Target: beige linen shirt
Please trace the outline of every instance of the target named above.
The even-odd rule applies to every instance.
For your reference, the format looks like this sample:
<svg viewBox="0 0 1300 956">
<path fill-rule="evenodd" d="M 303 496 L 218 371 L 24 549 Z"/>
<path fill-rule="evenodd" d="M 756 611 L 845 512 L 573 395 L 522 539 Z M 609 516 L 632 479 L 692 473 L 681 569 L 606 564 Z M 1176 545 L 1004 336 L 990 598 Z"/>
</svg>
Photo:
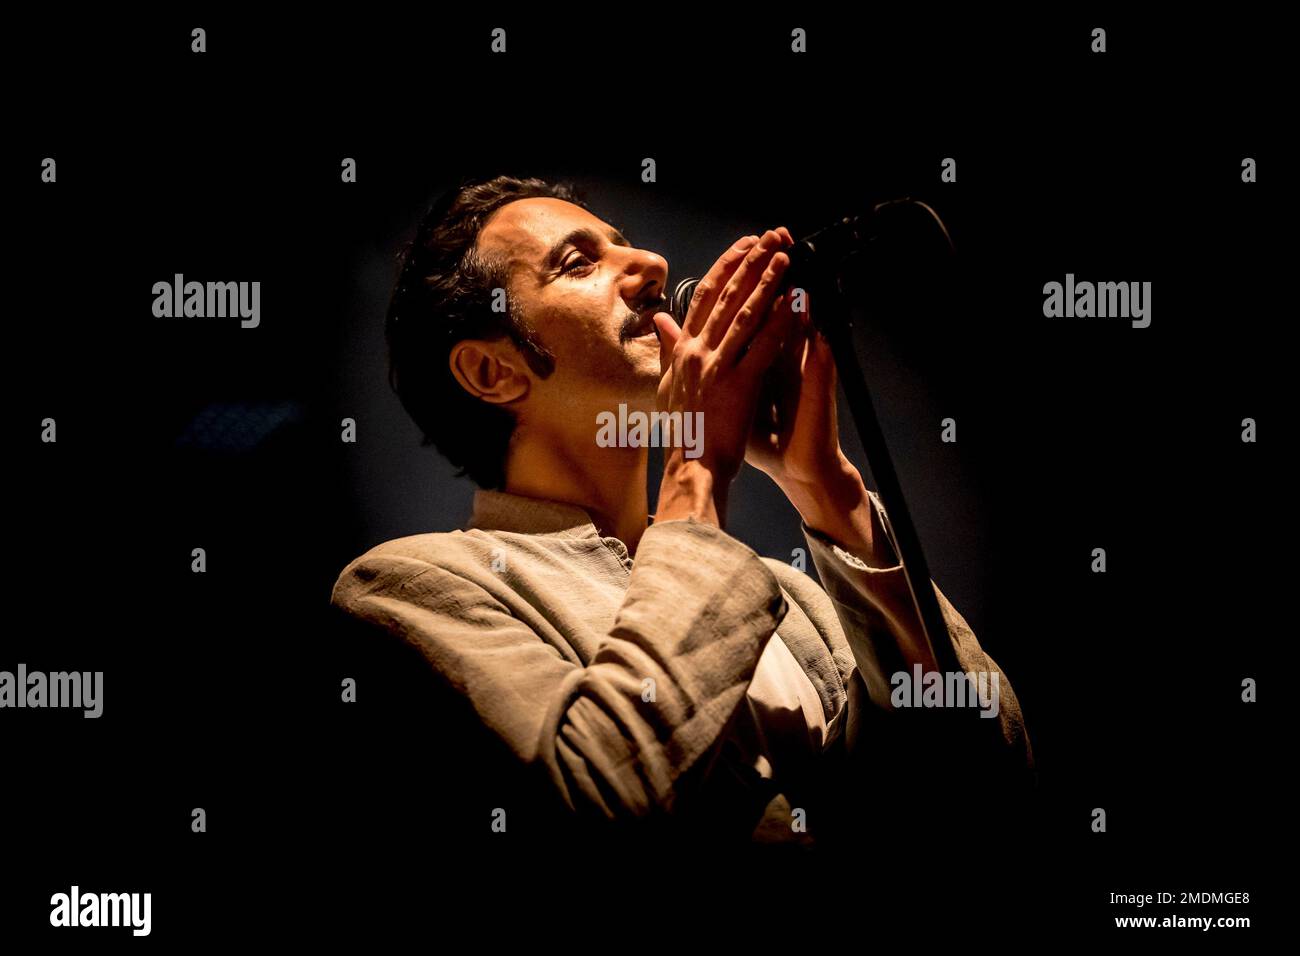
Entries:
<svg viewBox="0 0 1300 956">
<path fill-rule="evenodd" d="M 334 584 L 331 602 L 353 618 L 383 628 L 420 652 L 444 689 L 472 707 L 472 716 L 564 814 L 582 820 L 692 819 L 757 841 L 808 842 L 818 828 L 798 812 L 815 799 L 815 784 L 839 759 L 869 759 L 871 715 L 889 709 L 889 674 L 907 669 L 897 648 L 920 630 L 901 564 L 871 568 L 822 534 L 802 526 L 824 588 L 793 566 L 761 556 L 722 529 L 691 519 L 655 523 L 644 532 L 634 561 L 620 540 L 600 534 L 585 511 L 572 505 L 480 489 L 465 530 L 413 535 L 381 543 L 347 565 Z M 996 743 L 1030 762 L 1029 746 L 1016 696 L 1000 671 L 1000 711 L 993 731 Z M 959 661 L 966 670 L 997 671 L 962 618 L 936 587 Z M 883 505 L 871 493 L 873 530 L 886 560 L 897 561 Z"/>
</svg>

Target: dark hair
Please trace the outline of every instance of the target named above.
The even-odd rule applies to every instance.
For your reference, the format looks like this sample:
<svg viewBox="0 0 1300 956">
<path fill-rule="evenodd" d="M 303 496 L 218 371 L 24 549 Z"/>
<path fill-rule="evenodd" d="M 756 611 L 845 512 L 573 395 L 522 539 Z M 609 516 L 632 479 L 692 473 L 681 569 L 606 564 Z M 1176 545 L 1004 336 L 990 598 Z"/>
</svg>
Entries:
<svg viewBox="0 0 1300 956">
<path fill-rule="evenodd" d="M 491 310 L 493 288 L 506 288 L 506 264 L 498 256 L 482 256 L 475 247 L 481 228 L 497 209 L 515 200 L 538 197 L 556 198 L 586 207 L 572 187 L 535 178 L 498 177 L 465 181 L 441 197 L 423 218 L 415 236 L 399 253 L 400 270 L 386 317 L 385 332 L 389 350 L 389 383 L 424 434 L 422 445 L 432 445 L 481 487 L 491 489 L 503 487 L 506 451 L 516 421 L 508 410 L 485 402 L 466 391 L 451 373 L 448 362 L 452 346 L 461 340 L 511 338 L 535 373 L 546 378 L 554 369 L 554 356 L 543 345 L 507 290 L 505 314 Z"/>
</svg>

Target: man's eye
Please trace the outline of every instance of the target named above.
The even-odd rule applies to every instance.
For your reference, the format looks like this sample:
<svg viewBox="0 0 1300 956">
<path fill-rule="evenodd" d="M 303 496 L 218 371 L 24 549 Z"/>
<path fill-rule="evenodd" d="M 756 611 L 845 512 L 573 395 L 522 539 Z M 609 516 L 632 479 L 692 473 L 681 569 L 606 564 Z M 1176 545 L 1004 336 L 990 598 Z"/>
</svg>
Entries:
<svg viewBox="0 0 1300 956">
<path fill-rule="evenodd" d="M 592 262 L 585 255 L 579 254 L 568 260 L 560 270 L 562 274 L 566 274 L 572 271 L 577 267 Z"/>
</svg>

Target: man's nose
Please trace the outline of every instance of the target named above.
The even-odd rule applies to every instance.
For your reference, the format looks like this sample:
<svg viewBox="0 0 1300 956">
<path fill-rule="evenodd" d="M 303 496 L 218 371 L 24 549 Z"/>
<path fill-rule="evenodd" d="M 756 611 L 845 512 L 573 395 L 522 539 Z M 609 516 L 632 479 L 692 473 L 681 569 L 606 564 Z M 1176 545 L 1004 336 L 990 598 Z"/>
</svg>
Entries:
<svg viewBox="0 0 1300 956">
<path fill-rule="evenodd" d="M 667 295 L 666 286 L 668 275 L 668 264 L 664 257 L 651 251 L 639 249 L 629 249 L 624 269 L 623 284 L 623 297 L 629 301 L 641 302 L 659 295 Z"/>
</svg>

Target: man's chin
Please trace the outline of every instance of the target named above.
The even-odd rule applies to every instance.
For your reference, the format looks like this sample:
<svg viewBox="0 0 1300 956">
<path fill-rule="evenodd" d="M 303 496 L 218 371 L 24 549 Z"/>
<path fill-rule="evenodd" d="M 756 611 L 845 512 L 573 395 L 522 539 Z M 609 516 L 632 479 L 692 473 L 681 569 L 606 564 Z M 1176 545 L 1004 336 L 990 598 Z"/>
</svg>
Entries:
<svg viewBox="0 0 1300 956">
<path fill-rule="evenodd" d="M 623 398 L 630 410 L 639 410 L 649 413 L 656 409 L 658 387 L 661 379 L 657 354 L 653 362 L 638 363 L 634 379 Z"/>
</svg>

